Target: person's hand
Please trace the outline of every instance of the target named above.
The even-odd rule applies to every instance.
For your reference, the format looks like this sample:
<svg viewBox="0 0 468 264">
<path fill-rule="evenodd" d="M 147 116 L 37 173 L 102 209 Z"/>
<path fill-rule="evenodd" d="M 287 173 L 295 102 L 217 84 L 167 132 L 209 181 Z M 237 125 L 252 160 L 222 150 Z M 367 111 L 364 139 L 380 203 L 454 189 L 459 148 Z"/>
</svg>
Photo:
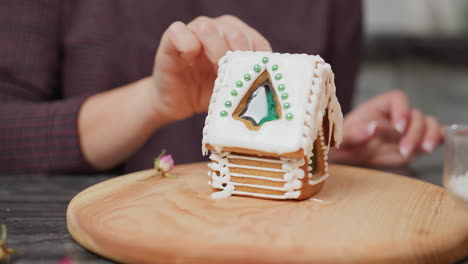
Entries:
<svg viewBox="0 0 468 264">
<path fill-rule="evenodd" d="M 403 92 L 395 90 L 373 98 L 362 104 L 345 116 L 344 125 L 344 136 L 342 144 L 339 149 L 330 150 L 330 158 L 336 162 L 374 167 L 393 167 L 405 165 L 415 157 L 419 152 L 431 153 L 440 143 L 442 139 L 442 130 L 436 118 L 432 116 L 427 116 L 415 109 L 411 109 L 406 96 Z"/>
<path fill-rule="evenodd" d="M 215 79 L 217 75 L 218 61 L 229 50 L 240 50 L 271 51 L 270 44 L 261 34 L 234 16 L 226 15 L 217 18 L 199 17 L 186 25 L 181 22 L 175 22 L 169 26 L 163 35 L 156 55 L 153 73 L 153 85 L 150 98 L 159 118 L 163 116 L 172 121 L 187 118 L 194 114 L 207 111 Z"/>
</svg>

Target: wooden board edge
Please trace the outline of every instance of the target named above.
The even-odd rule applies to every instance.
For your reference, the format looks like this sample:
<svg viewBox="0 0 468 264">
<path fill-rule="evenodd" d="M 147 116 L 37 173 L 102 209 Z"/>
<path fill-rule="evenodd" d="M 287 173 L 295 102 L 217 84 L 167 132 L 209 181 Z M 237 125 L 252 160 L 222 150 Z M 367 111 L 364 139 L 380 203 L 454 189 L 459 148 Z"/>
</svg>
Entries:
<svg viewBox="0 0 468 264">
<path fill-rule="evenodd" d="M 67 228 L 74 239 L 81 245 L 88 250 L 106 258 L 116 261 L 118 261 L 110 256 L 89 237 L 85 233 L 86 230 L 80 229 L 76 221 L 77 221 L 70 212 L 79 209 L 75 207 L 73 200 L 81 194 L 87 195 L 89 194 L 84 192 L 89 189 L 94 190 L 93 187 L 97 188 L 101 188 L 106 185 L 100 185 L 108 182 L 109 185 L 115 180 L 125 177 L 130 177 L 132 182 L 136 179 L 134 174 L 145 172 L 150 170 L 142 171 L 117 177 L 97 184 L 87 188 L 72 199 L 67 210 Z M 413 178 L 396 174 L 389 172 L 385 172 L 367 168 L 360 168 L 343 165 L 330 165 L 331 173 L 331 177 L 333 177 L 333 170 L 337 169 L 342 170 L 364 171 L 366 170 L 370 173 L 376 173 L 380 174 L 379 177 L 383 176 L 386 177 L 394 177 L 399 176 L 408 181 L 414 181 L 432 185 L 443 190 L 444 189 L 436 185 Z M 462 240 L 463 247 L 455 252 L 446 250 L 445 248 L 441 248 L 441 255 L 453 261 L 459 260 L 467 254 L 463 253 L 468 251 L 468 240 Z M 428 259 L 422 259 L 419 257 L 414 257 L 413 261 L 417 263 L 427 263 Z M 432 259 L 432 261 L 440 260 L 444 259 L 441 257 L 437 259 Z M 389 263 L 398 263 L 398 261 L 390 261 Z M 177 165 L 180 166 L 189 166 L 193 164 L 188 164 L 186 165 Z M 196 163 L 199 164 L 206 164 L 206 162 Z M 402 259 L 401 260 L 409 261 L 407 259 Z M 140 177 L 144 176 L 137 176 Z"/>
<path fill-rule="evenodd" d="M 92 200 L 97 197 L 101 197 L 108 194 L 108 193 L 118 191 L 119 188 L 123 188 L 129 183 L 139 179 L 143 179 L 151 176 L 154 170 L 152 169 L 148 169 L 119 176 L 99 182 L 86 188 L 73 197 L 71 201 L 69 202 L 66 213 L 66 223 L 68 231 L 73 239 L 80 245 L 86 249 L 102 257 L 118 262 L 119 260 L 114 258 L 97 244 L 87 233 L 79 228 L 78 220 L 74 216 L 73 212 L 76 212 L 75 203 L 78 200 Z M 105 188 L 108 186 L 112 186 L 114 188 Z M 119 186 L 116 189 L 115 186 Z M 103 191 L 107 189 L 107 192 Z"/>
<path fill-rule="evenodd" d="M 94 241 L 87 233 L 80 229 L 76 219 L 75 218 L 72 213 L 74 210 L 73 200 L 78 196 L 75 196 L 72 200 L 67 208 L 66 217 L 66 222 L 68 231 L 73 239 L 81 246 L 87 250 L 104 258 L 114 261 L 119 262 L 119 259 L 113 258 L 111 254 L 106 252 L 96 243 Z"/>
</svg>

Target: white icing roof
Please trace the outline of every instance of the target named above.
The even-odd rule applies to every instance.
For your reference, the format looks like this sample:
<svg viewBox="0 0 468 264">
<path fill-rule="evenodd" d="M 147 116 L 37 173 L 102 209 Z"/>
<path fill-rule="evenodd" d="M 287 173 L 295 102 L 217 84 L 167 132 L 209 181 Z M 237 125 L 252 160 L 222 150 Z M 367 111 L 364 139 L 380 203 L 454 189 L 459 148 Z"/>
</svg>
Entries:
<svg viewBox="0 0 468 264">
<path fill-rule="evenodd" d="M 328 102 L 328 116 L 334 132 L 333 136 L 337 146 L 341 143 L 343 118 L 340 107 L 335 94 L 334 75 L 329 64 L 326 64 L 320 56 L 313 56 L 305 54 L 286 54 L 263 52 L 228 51 L 224 57 L 219 60 L 219 69 L 203 133 L 203 153 L 207 154 L 206 143 L 216 148 L 233 147 L 249 149 L 280 154 L 295 152 L 302 148 L 306 155 L 310 155 L 321 124 L 323 120 L 323 114 Z M 257 131 L 249 130 L 243 122 L 233 118 L 232 114 L 253 83 L 264 70 L 268 70 L 277 97 L 282 109 L 282 118 L 264 123 Z M 277 89 L 280 84 L 284 84 L 286 89 L 282 92 Z M 242 77 L 246 74 L 250 74 L 251 78 L 248 82 Z M 289 112 L 294 116 L 290 121 L 285 118 Z M 283 105 L 287 101 L 290 105 L 290 109 L 284 109 Z M 240 89 L 236 86 L 237 81 L 242 81 L 243 85 Z M 261 71 L 254 71 L 254 65 L 260 65 Z M 225 107 L 226 101 L 232 101 L 232 107 Z M 288 98 L 284 101 L 282 97 L 283 92 L 288 94 Z M 232 96 L 231 90 L 237 90 L 238 96 Z M 283 76 L 278 81 L 275 77 L 278 73 Z M 265 57 L 269 59 L 266 64 L 261 60 Z M 221 115 L 221 111 L 228 111 L 226 116 Z M 278 69 L 274 71 L 271 66 L 278 65 Z"/>
</svg>

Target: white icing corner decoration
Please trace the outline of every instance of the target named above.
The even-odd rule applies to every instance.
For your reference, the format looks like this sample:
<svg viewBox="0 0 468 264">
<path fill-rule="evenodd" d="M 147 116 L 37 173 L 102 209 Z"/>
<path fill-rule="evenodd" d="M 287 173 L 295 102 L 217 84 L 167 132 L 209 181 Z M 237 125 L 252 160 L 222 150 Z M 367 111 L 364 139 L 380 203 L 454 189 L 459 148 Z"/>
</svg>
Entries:
<svg viewBox="0 0 468 264">
<path fill-rule="evenodd" d="M 320 132 L 325 112 L 328 117 L 328 127 L 330 132 L 326 139 L 329 144 L 333 141 L 338 147 L 342 140 L 342 130 L 343 116 L 337 99 L 333 73 L 330 66 L 321 57 L 304 54 L 284 54 L 267 52 L 229 51 L 219 62 L 219 68 L 203 132 L 202 151 L 205 156 L 208 152 L 208 146 L 214 149 L 210 157 L 212 161 L 209 166 L 212 170 L 210 180 L 212 187 L 220 191 L 213 193 L 213 198 L 227 197 L 233 194 L 246 195 L 276 199 L 295 199 L 300 196 L 301 179 L 307 175 L 309 179 L 308 184 L 318 184 L 328 177 L 328 168 L 325 161 L 325 173 L 320 179 L 314 179 L 304 173 L 299 164 L 304 163 L 304 159 L 293 160 L 283 158 L 277 161 L 282 163 L 282 169 L 254 168 L 260 170 L 264 170 L 284 173 L 284 178 L 274 180 L 284 182 L 284 187 L 263 187 L 261 188 L 284 192 L 284 195 L 273 195 L 245 193 L 236 189 L 241 183 L 232 182 L 230 178 L 241 177 L 262 179 L 262 176 L 231 174 L 229 169 L 241 165 L 230 163 L 229 158 L 235 155 L 222 151 L 226 148 L 244 149 L 273 154 L 280 157 L 284 154 L 302 151 L 306 159 L 312 157 L 314 142 L 320 135 L 322 143 L 325 136 Z M 262 74 L 268 74 L 275 97 L 275 103 L 280 111 L 277 119 L 262 123 L 257 130 L 250 129 L 233 113 L 244 100 L 249 99 L 242 116 L 258 124 L 268 114 L 267 88 L 260 86 L 250 94 L 249 89 Z M 329 146 L 321 145 L 326 161 Z M 255 159 L 263 159 L 260 157 L 249 157 Z M 259 186 L 248 186 L 254 188 Z"/>
</svg>

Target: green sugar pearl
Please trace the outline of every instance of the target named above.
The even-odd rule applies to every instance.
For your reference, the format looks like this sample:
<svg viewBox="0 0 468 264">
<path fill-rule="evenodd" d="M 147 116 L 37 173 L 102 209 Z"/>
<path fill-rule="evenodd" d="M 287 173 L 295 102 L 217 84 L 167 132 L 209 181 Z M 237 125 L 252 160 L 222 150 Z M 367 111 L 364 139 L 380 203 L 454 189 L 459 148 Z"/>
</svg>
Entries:
<svg viewBox="0 0 468 264">
<path fill-rule="evenodd" d="M 275 71 L 277 71 L 279 68 L 280 67 L 276 64 L 272 66 L 272 70 Z"/>
<path fill-rule="evenodd" d="M 226 101 L 225 104 L 225 106 L 229 108 L 230 107 L 232 106 L 232 102 L 230 101 Z"/>
<path fill-rule="evenodd" d="M 261 67 L 261 66 L 257 64 L 255 66 L 254 64 L 253 70 L 258 73 L 259 71 L 260 73 Z"/>
<path fill-rule="evenodd" d="M 267 57 L 263 57 L 262 60 L 263 63 L 266 64 L 269 62 L 269 58 Z"/>
<path fill-rule="evenodd" d="M 228 112 L 226 110 L 222 110 L 220 113 L 221 116 L 223 117 L 227 116 Z"/>
<path fill-rule="evenodd" d="M 287 93 L 283 93 L 281 96 L 282 99 L 285 100 L 288 98 L 288 94 Z"/>
<path fill-rule="evenodd" d="M 236 84 L 237 87 L 240 88 L 243 86 L 243 82 L 241 81 L 237 81 Z"/>
<path fill-rule="evenodd" d="M 282 79 L 282 74 L 279 73 L 275 75 L 275 79 L 278 80 Z"/>
<path fill-rule="evenodd" d="M 287 103 L 287 102 L 283 104 L 284 109 L 289 109 L 291 105 L 289 104 L 291 103 Z"/>
<path fill-rule="evenodd" d="M 284 84 L 280 84 L 278 87 L 278 89 L 281 93 L 282 92 L 285 90 L 285 85 Z"/>
<path fill-rule="evenodd" d="M 286 119 L 288 120 L 292 120 L 293 118 L 293 114 L 289 113 L 286 114 Z"/>
<path fill-rule="evenodd" d="M 251 75 L 249 74 L 245 74 L 243 78 L 244 78 L 245 81 L 250 81 L 251 79 Z"/>
<path fill-rule="evenodd" d="M 232 96 L 237 96 L 238 94 L 239 93 L 235 90 L 232 90 L 231 93 Z"/>
</svg>

